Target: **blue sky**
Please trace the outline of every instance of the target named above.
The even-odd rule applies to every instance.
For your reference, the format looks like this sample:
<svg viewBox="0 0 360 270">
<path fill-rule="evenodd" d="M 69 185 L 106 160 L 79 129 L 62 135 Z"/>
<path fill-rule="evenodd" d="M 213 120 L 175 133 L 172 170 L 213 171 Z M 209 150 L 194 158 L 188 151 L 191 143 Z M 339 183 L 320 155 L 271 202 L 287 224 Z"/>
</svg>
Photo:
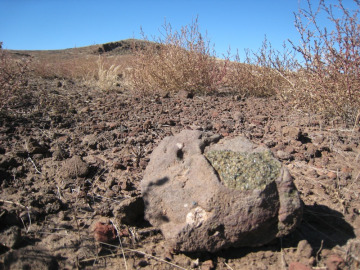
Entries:
<svg viewBox="0 0 360 270">
<path fill-rule="evenodd" d="M 299 0 L 225 0 L 221 1 L 207 0 L 153 0 L 123 1 L 107 0 L 103 1 L 83 0 L 0 0 L 0 38 L 5 49 L 38 50 L 63 49 L 98 44 L 130 38 L 141 38 L 140 31 L 140 26 L 149 37 L 158 35 L 165 18 L 176 29 L 188 24 L 198 15 L 201 32 L 207 32 L 220 57 L 230 47 L 234 53 L 238 48 L 241 54 L 247 47 L 254 50 L 260 47 L 265 35 L 275 48 L 280 48 L 283 42 L 289 38 L 297 42 L 299 37 L 294 26 L 294 12 L 298 10 Z M 302 5 L 306 0 L 301 0 Z M 343 0 L 347 2 L 352 0 Z"/>
</svg>

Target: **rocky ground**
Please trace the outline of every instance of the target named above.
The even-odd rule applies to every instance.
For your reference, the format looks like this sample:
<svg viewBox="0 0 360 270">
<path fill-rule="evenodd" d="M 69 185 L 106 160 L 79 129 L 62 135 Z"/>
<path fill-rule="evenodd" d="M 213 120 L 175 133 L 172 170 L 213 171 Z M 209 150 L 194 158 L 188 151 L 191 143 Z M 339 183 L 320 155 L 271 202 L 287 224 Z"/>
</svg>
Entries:
<svg viewBox="0 0 360 270">
<path fill-rule="evenodd" d="M 123 90 L 107 92 L 100 92 L 70 81 L 51 80 L 34 80 L 31 85 L 36 90 L 47 91 L 53 100 L 53 105 L 46 111 L 14 117 L 0 115 L 0 269 L 30 269 L 258 269 L 360 269 L 360 127 L 347 126 L 338 119 L 330 122 L 317 115 L 306 115 L 297 111 L 290 105 L 276 98 L 244 98 L 232 95 L 190 96 L 185 92 L 168 96 L 143 96 Z M 253 142 L 266 145 L 287 166 L 294 178 L 304 204 L 304 216 L 301 225 L 288 236 L 258 248 L 233 248 L 213 254 L 171 254 L 167 248 L 161 233 L 143 219 L 143 205 L 139 185 L 152 151 L 165 136 L 176 134 L 184 129 L 197 129 L 211 131 L 226 137 L 242 134 Z"/>
</svg>

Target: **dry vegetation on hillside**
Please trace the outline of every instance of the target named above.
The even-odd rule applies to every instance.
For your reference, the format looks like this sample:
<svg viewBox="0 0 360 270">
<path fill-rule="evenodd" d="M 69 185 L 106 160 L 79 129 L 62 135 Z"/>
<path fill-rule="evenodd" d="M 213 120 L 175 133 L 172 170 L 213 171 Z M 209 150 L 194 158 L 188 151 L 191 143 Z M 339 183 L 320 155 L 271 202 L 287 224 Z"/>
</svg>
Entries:
<svg viewBox="0 0 360 270">
<path fill-rule="evenodd" d="M 315 8 L 308 0 L 308 7 L 296 13 L 296 27 L 303 42 L 299 45 L 290 41 L 291 46 L 284 44 L 284 51 L 273 50 L 270 42 L 265 38 L 264 43 L 258 51 L 248 51 L 246 59 L 242 60 L 236 54 L 234 58 L 219 59 L 206 35 L 200 33 L 198 19 L 178 30 L 174 30 L 169 23 L 165 22 L 160 37 L 153 41 L 141 42 L 132 39 L 132 45 L 127 44 L 127 52 L 131 48 L 131 54 L 119 55 L 106 53 L 118 47 L 115 43 L 103 49 L 91 45 L 92 55 L 81 53 L 75 57 L 69 49 L 68 57 L 61 57 L 55 54 L 31 62 L 11 61 L 11 57 L 2 49 L 1 54 L 1 63 L 3 70 L 0 77 L 3 85 L 7 82 L 14 84 L 12 93 L 5 87 L 2 94 L 1 107 L 6 107 L 12 94 L 16 96 L 19 89 L 23 87 L 26 79 L 25 75 L 30 68 L 34 74 L 46 78 L 58 78 L 78 80 L 85 84 L 105 91 L 113 89 L 121 84 L 130 90 L 146 94 L 151 93 L 164 94 L 181 90 L 206 94 L 225 91 L 246 96 L 261 96 L 278 95 L 290 102 L 296 107 L 308 112 L 323 113 L 331 117 L 339 116 L 353 124 L 359 114 L 360 94 L 360 57 L 360 29 L 357 17 L 359 10 L 351 11 L 346 9 L 340 0 L 337 6 L 329 6 L 322 0 Z M 325 12 L 333 26 L 331 31 L 318 24 L 318 16 Z"/>
</svg>

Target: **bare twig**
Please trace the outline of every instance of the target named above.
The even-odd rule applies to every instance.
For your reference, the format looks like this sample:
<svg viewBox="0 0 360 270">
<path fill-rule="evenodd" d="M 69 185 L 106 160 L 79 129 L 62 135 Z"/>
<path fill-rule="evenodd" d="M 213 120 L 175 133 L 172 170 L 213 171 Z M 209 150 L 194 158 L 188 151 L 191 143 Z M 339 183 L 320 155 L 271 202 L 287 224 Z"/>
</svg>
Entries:
<svg viewBox="0 0 360 270">
<path fill-rule="evenodd" d="M 111 219 L 110 221 L 114 227 L 117 233 L 120 245 L 121 251 L 123 256 L 125 268 L 127 270 L 128 268 L 127 269 L 127 264 L 126 257 L 125 256 L 123 247 L 120 234 L 120 230 L 118 228 Z"/>
<path fill-rule="evenodd" d="M 32 224 L 31 219 L 30 212 L 28 208 L 27 214 L 29 219 L 29 226 L 26 226 L 25 222 L 24 221 L 20 215 L 20 219 L 23 225 L 26 230 L 27 234 L 30 230 L 31 224 Z"/>
<path fill-rule="evenodd" d="M 136 229 L 135 227 L 131 227 L 130 226 L 129 231 L 131 235 L 132 242 L 134 245 L 137 241 L 137 234 Z"/>
<path fill-rule="evenodd" d="M 27 234 L 29 231 L 32 223 L 31 221 L 31 217 L 30 212 L 31 206 L 29 207 L 23 205 L 17 202 L 16 202 L 5 200 L 0 199 L 0 203 L 5 203 L 14 205 L 18 206 L 22 208 L 25 208 L 27 210 L 27 214 L 29 219 L 29 226 L 26 226 L 25 223 L 21 217 L 20 218 L 23 225 L 26 230 Z"/>
<path fill-rule="evenodd" d="M 136 253 L 141 254 L 152 259 L 154 259 L 170 265 L 175 267 L 179 269 L 186 270 L 187 270 L 187 269 L 172 263 L 162 259 L 148 254 L 144 252 L 138 250 L 125 248 L 124 250 L 131 251 Z"/>
<path fill-rule="evenodd" d="M 80 228 L 80 226 L 78 220 L 77 212 L 77 208 L 75 205 L 74 210 L 74 218 L 76 223 L 77 229 L 78 240 L 81 241 Z"/>
<path fill-rule="evenodd" d="M 150 255 L 142 251 L 133 249 L 125 248 L 124 247 L 124 251 L 137 253 L 147 257 L 161 262 L 164 263 L 168 264 L 176 268 L 183 270 L 189 270 L 173 263 L 167 261 L 152 255 Z M 118 246 L 117 246 L 102 242 L 98 242 L 104 245 L 116 248 L 118 248 Z M 90 259 L 89 258 L 81 261 L 82 262 L 88 261 L 90 260 L 94 260 L 94 258 Z M 116 255 L 121 255 L 124 253 L 120 253 L 118 254 L 113 254 Z M 112 254 L 111 256 L 113 256 Z"/>
<path fill-rule="evenodd" d="M 321 244 L 319 249 L 316 254 L 316 259 L 317 265 L 319 263 L 320 259 L 319 257 L 321 252 L 323 248 L 323 244 L 324 242 L 325 241 L 321 240 Z"/>
<path fill-rule="evenodd" d="M 355 120 L 353 129 L 351 130 L 354 132 L 357 126 L 360 122 L 360 110 L 358 110 L 358 113 Z"/>
<path fill-rule="evenodd" d="M 1 204 L 2 203 L 13 204 L 19 206 L 23 208 L 27 208 L 25 209 L 29 208 L 19 203 L 11 201 L 5 200 L 0 199 Z"/>
<path fill-rule="evenodd" d="M 36 172 L 39 174 L 41 174 L 41 172 L 40 172 L 35 164 L 35 162 L 29 157 L 26 159 L 28 160 L 32 163 L 34 167 Z"/>
<path fill-rule="evenodd" d="M 60 187 L 57 185 L 56 185 L 59 198 L 61 200 L 64 198 L 62 197 Z"/>
<path fill-rule="evenodd" d="M 229 266 L 225 261 L 224 263 L 225 265 L 228 269 L 233 270 L 235 270 L 233 268 Z"/>
</svg>

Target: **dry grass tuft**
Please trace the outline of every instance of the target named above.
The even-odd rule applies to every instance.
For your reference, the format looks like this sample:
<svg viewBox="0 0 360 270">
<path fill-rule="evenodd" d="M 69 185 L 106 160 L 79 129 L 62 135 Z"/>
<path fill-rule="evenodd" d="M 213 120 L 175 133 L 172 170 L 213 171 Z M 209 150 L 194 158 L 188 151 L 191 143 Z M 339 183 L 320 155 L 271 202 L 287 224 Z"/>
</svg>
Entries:
<svg viewBox="0 0 360 270">
<path fill-rule="evenodd" d="M 100 55 L 99 54 L 96 64 L 95 68 L 90 69 L 88 73 L 83 76 L 82 79 L 83 83 L 91 87 L 91 86 L 99 89 L 103 91 L 107 91 L 115 89 L 118 86 L 120 86 L 122 76 L 122 72 L 124 68 L 117 60 L 116 58 L 107 58 Z"/>
</svg>

